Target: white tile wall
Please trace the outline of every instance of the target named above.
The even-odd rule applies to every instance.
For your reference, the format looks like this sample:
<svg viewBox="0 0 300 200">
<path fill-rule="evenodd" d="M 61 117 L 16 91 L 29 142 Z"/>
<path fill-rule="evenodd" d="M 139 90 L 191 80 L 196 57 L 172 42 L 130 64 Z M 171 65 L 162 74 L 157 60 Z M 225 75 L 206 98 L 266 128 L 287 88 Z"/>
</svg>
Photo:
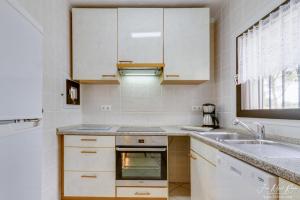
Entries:
<svg viewBox="0 0 300 200">
<path fill-rule="evenodd" d="M 160 85 L 160 81 L 158 77 L 132 77 L 128 76 L 122 78 L 120 85 L 83 85 L 82 96 L 82 109 L 83 123 L 97 123 L 112 124 L 135 125 L 164 125 L 187 124 L 200 124 L 202 118 L 201 113 L 192 111 L 192 105 L 200 106 L 204 103 L 209 102 L 213 102 L 213 82 L 208 82 L 201 85 L 187 86 L 173 86 L 175 85 L 164 86 Z M 112 105 L 112 112 L 101 111 L 100 106 L 103 105 Z"/>
<path fill-rule="evenodd" d="M 235 100 L 235 87 L 233 79 L 235 72 L 235 37 L 248 28 L 279 5 L 285 1 L 283 0 L 237 0 L 224 0 L 218 14 L 216 25 L 216 72 L 215 76 L 216 82 L 216 100 L 218 107 L 218 114 L 222 125 L 226 127 L 232 127 L 232 120 L 236 117 Z M 272 134 L 300 138 L 300 122 L 296 120 L 281 120 L 259 119 L 248 119 L 243 119 L 250 124 L 254 121 L 258 120 L 265 124 L 267 133 Z"/>
<path fill-rule="evenodd" d="M 81 108 L 77 106 L 74 107 L 65 105 L 65 96 L 61 96 L 65 89 L 65 79 L 69 78 L 70 58 L 70 20 L 69 5 L 67 1 L 57 0 L 18 0 L 21 5 L 25 7 L 34 18 L 44 27 L 44 72 L 43 76 L 44 80 L 43 107 L 44 111 L 43 118 L 43 134 L 44 138 L 43 151 L 43 163 L 42 200 L 59 200 L 59 177 L 58 154 L 58 138 L 56 135 L 56 128 L 62 126 L 81 123 Z"/>
</svg>

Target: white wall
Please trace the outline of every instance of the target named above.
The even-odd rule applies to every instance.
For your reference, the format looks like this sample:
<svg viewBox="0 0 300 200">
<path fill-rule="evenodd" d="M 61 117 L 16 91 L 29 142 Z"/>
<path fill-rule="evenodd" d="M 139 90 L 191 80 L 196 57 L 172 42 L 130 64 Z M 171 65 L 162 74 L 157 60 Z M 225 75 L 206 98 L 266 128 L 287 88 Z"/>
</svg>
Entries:
<svg viewBox="0 0 300 200">
<path fill-rule="evenodd" d="M 44 139 L 43 158 L 43 182 L 42 200 L 59 200 L 59 177 L 58 154 L 58 138 L 56 135 L 56 128 L 62 126 L 81 123 L 81 108 L 68 106 L 65 105 L 65 97 L 60 94 L 65 92 L 65 79 L 69 78 L 70 58 L 70 27 L 69 6 L 67 2 L 62 0 L 18 0 L 29 12 L 44 28 L 44 72 L 43 76 L 44 80 L 43 105 L 44 112 L 43 117 L 43 135 Z"/>
<path fill-rule="evenodd" d="M 235 38 L 240 34 L 275 8 L 285 1 L 281 0 L 224 0 L 218 14 L 216 25 L 216 69 L 215 77 L 216 81 L 216 99 L 218 106 L 218 112 L 220 119 L 222 125 L 226 127 L 232 127 L 232 121 L 236 116 L 235 97 L 235 86 L 233 77 L 235 73 L 236 50 L 235 45 Z M 276 135 L 300 138 L 300 122 L 296 120 L 281 120 L 259 119 L 242 119 L 247 122 L 251 122 L 257 120 L 262 121 L 266 126 L 267 133 Z"/>
<path fill-rule="evenodd" d="M 200 106 L 204 103 L 213 102 L 213 83 L 209 82 L 196 86 L 164 86 L 160 85 L 159 77 L 123 77 L 120 85 L 87 85 L 83 86 L 82 101 L 82 107 L 83 123 L 96 123 L 130 125 L 163 125 L 200 124 L 202 117 L 201 112 L 192 112 L 192 105 Z M 100 110 L 100 105 L 112 105 L 112 112 L 104 112 Z"/>
</svg>

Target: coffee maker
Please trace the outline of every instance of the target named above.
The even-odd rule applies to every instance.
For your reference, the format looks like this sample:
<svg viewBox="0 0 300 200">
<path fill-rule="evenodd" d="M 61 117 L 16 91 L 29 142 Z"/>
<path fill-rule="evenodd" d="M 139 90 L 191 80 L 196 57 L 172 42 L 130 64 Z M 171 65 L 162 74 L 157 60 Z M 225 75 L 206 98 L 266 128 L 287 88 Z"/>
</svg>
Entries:
<svg viewBox="0 0 300 200">
<path fill-rule="evenodd" d="M 207 104 L 203 104 L 202 111 L 203 109 L 203 127 L 218 128 L 219 128 L 219 122 L 216 116 L 215 110 L 216 106 L 215 105 L 210 103 L 205 103 Z"/>
</svg>

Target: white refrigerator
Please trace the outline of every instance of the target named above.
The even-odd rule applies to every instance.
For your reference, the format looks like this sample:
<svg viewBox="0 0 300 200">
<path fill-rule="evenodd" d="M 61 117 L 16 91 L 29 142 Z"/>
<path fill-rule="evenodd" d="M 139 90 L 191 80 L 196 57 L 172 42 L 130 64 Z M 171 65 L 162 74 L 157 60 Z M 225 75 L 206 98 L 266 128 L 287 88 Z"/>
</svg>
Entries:
<svg viewBox="0 0 300 200">
<path fill-rule="evenodd" d="M 42 112 L 42 74 L 43 32 L 41 26 L 31 17 L 29 13 L 14 0 L 0 0 L 0 200 L 41 200 L 42 168 L 42 130 L 41 126 Z"/>
</svg>

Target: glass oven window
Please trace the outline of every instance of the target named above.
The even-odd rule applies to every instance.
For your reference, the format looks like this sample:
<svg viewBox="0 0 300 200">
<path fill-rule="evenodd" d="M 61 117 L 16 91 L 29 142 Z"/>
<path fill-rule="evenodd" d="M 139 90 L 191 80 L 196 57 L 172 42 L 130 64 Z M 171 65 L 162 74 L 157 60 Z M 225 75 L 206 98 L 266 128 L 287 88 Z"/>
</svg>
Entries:
<svg viewBox="0 0 300 200">
<path fill-rule="evenodd" d="M 166 180 L 166 164 L 167 166 L 166 157 L 166 152 L 133 152 L 119 151 L 117 155 L 117 176 L 118 180 Z"/>
<path fill-rule="evenodd" d="M 162 157 L 160 153 L 151 153 L 145 152 L 139 153 L 123 152 L 125 153 L 121 153 L 122 161 L 122 177 L 126 179 L 131 178 L 136 178 L 141 177 L 153 179 L 160 179 L 161 175 L 161 163 Z"/>
</svg>

